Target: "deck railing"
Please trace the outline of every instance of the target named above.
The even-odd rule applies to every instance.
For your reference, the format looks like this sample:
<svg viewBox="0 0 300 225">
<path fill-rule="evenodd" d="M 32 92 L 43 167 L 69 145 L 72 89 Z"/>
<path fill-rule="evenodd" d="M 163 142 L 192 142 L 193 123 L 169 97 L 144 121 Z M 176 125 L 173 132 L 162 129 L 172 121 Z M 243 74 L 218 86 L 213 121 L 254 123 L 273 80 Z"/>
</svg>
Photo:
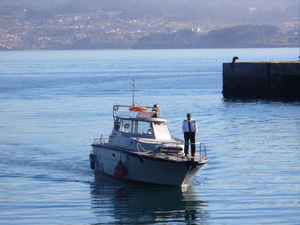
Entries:
<svg viewBox="0 0 300 225">
<path fill-rule="evenodd" d="M 172 148 L 168 148 L 168 143 L 163 143 L 159 141 L 156 142 L 161 145 L 160 152 L 161 153 L 175 153 L 175 154 L 182 150 L 183 152 L 183 150 L 181 147 L 183 143 L 182 144 L 180 143 L 173 144 Z M 206 147 L 204 143 L 200 142 L 193 143 L 193 144 L 197 146 L 199 146 L 200 162 L 203 158 L 203 160 L 207 160 L 208 159 L 207 154 Z M 101 137 L 99 138 L 94 139 L 94 145 L 101 145 L 107 143 L 108 143 L 109 138 L 103 138 L 101 134 Z M 143 148 L 140 143 L 138 139 L 137 141 L 137 150 L 139 151 L 148 152 L 149 150 Z M 190 145 L 192 143 L 187 143 Z M 165 147 L 165 148 L 163 147 L 164 145 Z M 196 150 L 197 152 L 197 147 Z"/>
<path fill-rule="evenodd" d="M 99 138 L 94 139 L 94 143 L 95 145 L 99 145 L 104 144 L 108 142 L 109 138 L 103 138 L 101 134 L 101 137 Z"/>
<path fill-rule="evenodd" d="M 206 146 L 205 147 L 204 143 L 200 142 L 198 142 L 199 146 L 200 159 L 201 161 L 203 157 L 203 159 L 208 159 L 207 155 Z"/>
</svg>

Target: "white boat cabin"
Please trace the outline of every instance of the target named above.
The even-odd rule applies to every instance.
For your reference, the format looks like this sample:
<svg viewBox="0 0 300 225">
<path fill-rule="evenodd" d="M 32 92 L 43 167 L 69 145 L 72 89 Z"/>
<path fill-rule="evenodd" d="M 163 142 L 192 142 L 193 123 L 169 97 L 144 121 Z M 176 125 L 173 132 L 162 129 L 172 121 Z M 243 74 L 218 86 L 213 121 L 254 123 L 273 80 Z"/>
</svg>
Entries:
<svg viewBox="0 0 300 225">
<path fill-rule="evenodd" d="M 125 133 L 130 134 L 130 136 L 139 138 L 160 139 L 171 139 L 171 136 L 168 129 L 167 124 L 165 119 L 153 117 L 155 116 L 155 112 L 151 111 L 140 111 L 135 117 L 125 116 L 115 116 L 114 119 L 114 131 L 117 132 L 121 132 Z"/>
</svg>

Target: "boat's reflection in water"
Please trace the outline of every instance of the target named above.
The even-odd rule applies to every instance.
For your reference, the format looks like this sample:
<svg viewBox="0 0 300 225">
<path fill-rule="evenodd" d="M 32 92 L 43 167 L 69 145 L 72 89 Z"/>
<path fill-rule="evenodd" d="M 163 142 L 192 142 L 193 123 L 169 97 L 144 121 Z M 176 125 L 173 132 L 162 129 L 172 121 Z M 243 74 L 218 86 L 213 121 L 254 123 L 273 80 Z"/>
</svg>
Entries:
<svg viewBox="0 0 300 225">
<path fill-rule="evenodd" d="M 91 202 L 92 208 L 97 217 L 99 224 L 102 223 L 138 224 L 159 223 L 185 223 L 189 224 L 205 222 L 209 216 L 206 210 L 208 202 L 201 201 L 200 196 L 194 190 L 192 186 L 184 187 L 163 187 L 141 186 L 127 186 L 119 184 L 111 183 L 101 179 L 97 179 L 91 186 Z"/>
</svg>

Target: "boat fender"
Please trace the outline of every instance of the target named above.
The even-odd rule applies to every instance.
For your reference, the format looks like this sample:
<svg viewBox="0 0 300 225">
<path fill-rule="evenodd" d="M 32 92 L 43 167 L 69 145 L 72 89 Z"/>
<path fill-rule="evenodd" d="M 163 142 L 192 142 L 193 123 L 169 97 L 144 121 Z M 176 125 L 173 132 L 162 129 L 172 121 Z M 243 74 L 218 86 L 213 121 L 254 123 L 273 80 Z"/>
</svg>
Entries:
<svg viewBox="0 0 300 225">
<path fill-rule="evenodd" d="M 94 156 L 91 152 L 89 156 L 90 163 L 90 167 L 93 171 L 95 168 L 95 163 Z"/>
<path fill-rule="evenodd" d="M 114 177 L 120 179 L 126 176 L 127 172 L 127 170 L 125 166 L 123 165 L 121 161 L 119 161 L 119 162 L 115 168 L 114 173 Z"/>
</svg>

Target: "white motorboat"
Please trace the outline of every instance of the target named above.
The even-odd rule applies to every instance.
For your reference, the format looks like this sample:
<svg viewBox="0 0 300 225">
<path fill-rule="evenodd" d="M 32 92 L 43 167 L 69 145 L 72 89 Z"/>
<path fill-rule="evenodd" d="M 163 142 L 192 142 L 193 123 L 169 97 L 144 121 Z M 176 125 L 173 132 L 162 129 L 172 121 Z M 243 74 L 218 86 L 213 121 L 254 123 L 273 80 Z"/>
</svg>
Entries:
<svg viewBox="0 0 300 225">
<path fill-rule="evenodd" d="M 196 155 L 192 157 L 184 155 L 184 141 L 176 138 L 171 138 L 167 125 L 167 120 L 159 116 L 158 106 L 150 107 L 144 107 L 136 106 L 132 105 L 113 105 L 113 112 L 114 126 L 109 138 L 105 138 L 101 137 L 94 140 L 90 157 L 91 168 L 93 169 L 96 177 L 104 177 L 127 183 L 153 184 L 160 185 L 169 185 L 174 186 L 189 185 L 201 167 L 208 162 L 205 145 L 202 143 L 196 143 Z"/>
</svg>

